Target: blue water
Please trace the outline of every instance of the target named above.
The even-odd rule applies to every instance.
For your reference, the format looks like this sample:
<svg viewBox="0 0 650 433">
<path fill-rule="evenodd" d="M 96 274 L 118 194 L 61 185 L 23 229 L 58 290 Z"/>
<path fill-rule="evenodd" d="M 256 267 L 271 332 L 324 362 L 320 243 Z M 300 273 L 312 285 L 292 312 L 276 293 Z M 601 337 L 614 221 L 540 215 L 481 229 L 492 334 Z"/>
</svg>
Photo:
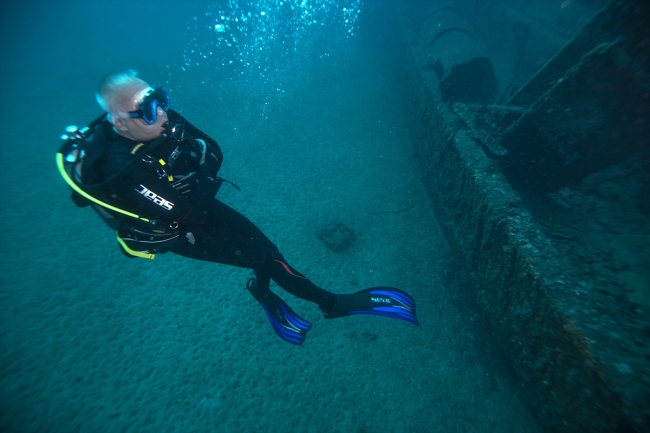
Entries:
<svg viewBox="0 0 650 433">
<path fill-rule="evenodd" d="M 1 2 L 0 147 L 4 169 L 0 191 L 0 312 L 0 432 L 534 432 L 540 430 L 519 393 L 519 384 L 471 299 L 473 289 L 456 282 L 447 247 L 420 180 L 405 121 L 396 2 L 287 0 L 283 2 L 51 1 Z M 94 100 L 94 89 L 103 74 L 130 68 L 137 70 L 141 78 L 170 89 L 173 107 L 220 143 L 226 157 L 221 174 L 241 186 L 241 192 L 224 185 L 218 198 L 249 217 L 278 245 L 291 264 L 323 288 L 343 294 L 378 285 L 398 286 L 416 297 L 421 328 L 386 318 L 357 316 L 325 322 L 316 306 L 276 291 L 314 325 L 305 344 L 297 348 L 275 337 L 261 308 L 243 288 L 251 272 L 165 254 L 152 261 L 125 259 L 111 234 L 90 209 L 75 208 L 53 162 L 60 135 L 68 124 L 84 125 L 101 113 Z M 316 228 L 333 221 L 343 222 L 357 233 L 355 245 L 341 254 L 330 251 L 315 237 Z"/>
</svg>

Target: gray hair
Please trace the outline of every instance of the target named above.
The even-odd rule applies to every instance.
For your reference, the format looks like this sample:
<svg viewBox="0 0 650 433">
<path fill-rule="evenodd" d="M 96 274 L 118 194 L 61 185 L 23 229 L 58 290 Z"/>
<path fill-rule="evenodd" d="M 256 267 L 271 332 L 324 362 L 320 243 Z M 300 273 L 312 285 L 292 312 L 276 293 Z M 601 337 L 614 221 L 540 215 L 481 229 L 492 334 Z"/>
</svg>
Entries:
<svg viewBox="0 0 650 433">
<path fill-rule="evenodd" d="M 125 95 L 125 91 L 137 87 L 148 84 L 146 82 L 137 77 L 137 71 L 130 69 L 129 70 L 105 75 L 100 82 L 96 94 L 96 99 L 101 108 L 109 114 L 109 121 L 113 122 L 114 118 L 124 114 L 120 104 L 124 102 Z"/>
</svg>

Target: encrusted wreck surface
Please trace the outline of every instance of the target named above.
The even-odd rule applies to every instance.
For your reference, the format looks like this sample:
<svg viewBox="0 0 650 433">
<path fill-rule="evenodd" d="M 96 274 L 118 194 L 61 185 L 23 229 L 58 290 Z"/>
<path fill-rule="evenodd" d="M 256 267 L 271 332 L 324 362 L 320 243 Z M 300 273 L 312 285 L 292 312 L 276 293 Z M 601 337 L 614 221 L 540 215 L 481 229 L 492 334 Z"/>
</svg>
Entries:
<svg viewBox="0 0 650 433">
<path fill-rule="evenodd" d="M 611 1 L 562 51 L 511 97 L 509 106 L 483 105 L 443 101 L 439 84 L 440 73 L 430 69 L 430 54 L 412 30 L 413 26 L 406 15 L 406 72 L 410 128 L 415 149 L 432 202 L 451 247 L 466 265 L 477 291 L 477 299 L 520 376 L 525 394 L 542 421 L 552 431 L 650 431 L 650 178 L 650 90 L 643 74 L 647 72 L 649 6 L 641 2 Z"/>
</svg>

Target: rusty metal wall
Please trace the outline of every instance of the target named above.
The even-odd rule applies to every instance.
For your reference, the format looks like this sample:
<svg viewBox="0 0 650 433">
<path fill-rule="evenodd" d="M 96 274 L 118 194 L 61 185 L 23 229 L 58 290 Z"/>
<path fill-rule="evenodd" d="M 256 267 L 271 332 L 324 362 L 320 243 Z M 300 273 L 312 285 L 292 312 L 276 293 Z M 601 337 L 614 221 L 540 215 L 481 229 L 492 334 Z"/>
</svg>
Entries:
<svg viewBox="0 0 650 433">
<path fill-rule="evenodd" d="M 644 207 L 644 195 L 650 203 L 650 114 L 647 69 L 650 24 L 648 2 L 612 0 L 597 11 L 598 2 L 586 2 L 582 9 L 589 12 L 584 26 L 570 27 L 582 19 L 573 12 L 561 25 L 552 21 L 557 11 L 528 16 L 529 28 L 557 28 L 527 42 L 532 47 L 538 41 L 546 59 L 533 75 L 524 65 L 495 63 L 496 77 L 504 78 L 503 69 L 512 71 L 512 87 L 500 82 L 501 102 L 512 101 L 507 106 L 463 103 L 443 98 L 440 75 L 431 66 L 430 38 L 419 28 L 425 7 L 418 1 L 402 15 L 407 51 L 405 63 L 410 131 L 425 183 L 449 243 L 470 272 L 482 310 L 493 325 L 520 378 L 531 405 L 549 430 L 565 432 L 650 431 L 650 320 L 643 305 L 643 289 L 650 293 L 650 279 L 634 293 L 632 270 L 642 276 L 650 267 L 642 252 L 650 250 L 650 206 Z M 458 2 L 456 6 L 472 34 L 479 39 L 489 25 L 471 27 L 473 2 Z M 637 233 L 634 250 L 608 245 Z M 514 29 L 521 31 L 522 16 L 533 7 L 524 5 L 515 14 Z M 485 2 L 489 7 L 507 9 L 503 2 Z M 639 263 L 621 263 L 621 257 L 634 257 Z M 481 47 L 494 47 L 494 41 L 482 41 Z"/>
</svg>

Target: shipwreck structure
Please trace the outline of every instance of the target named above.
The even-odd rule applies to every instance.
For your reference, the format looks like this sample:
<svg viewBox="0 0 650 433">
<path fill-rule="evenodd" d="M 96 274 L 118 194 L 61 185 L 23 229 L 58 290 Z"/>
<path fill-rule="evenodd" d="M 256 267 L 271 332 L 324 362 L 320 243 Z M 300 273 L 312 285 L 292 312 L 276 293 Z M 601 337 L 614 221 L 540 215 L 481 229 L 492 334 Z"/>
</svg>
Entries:
<svg viewBox="0 0 650 433">
<path fill-rule="evenodd" d="M 650 432 L 650 2 L 639 0 L 540 2 L 473 2 L 455 1 L 408 2 L 401 12 L 405 51 L 404 66 L 409 127 L 425 185 L 451 248 L 469 272 L 478 302 L 520 377 L 526 398 L 550 432 Z"/>
</svg>

